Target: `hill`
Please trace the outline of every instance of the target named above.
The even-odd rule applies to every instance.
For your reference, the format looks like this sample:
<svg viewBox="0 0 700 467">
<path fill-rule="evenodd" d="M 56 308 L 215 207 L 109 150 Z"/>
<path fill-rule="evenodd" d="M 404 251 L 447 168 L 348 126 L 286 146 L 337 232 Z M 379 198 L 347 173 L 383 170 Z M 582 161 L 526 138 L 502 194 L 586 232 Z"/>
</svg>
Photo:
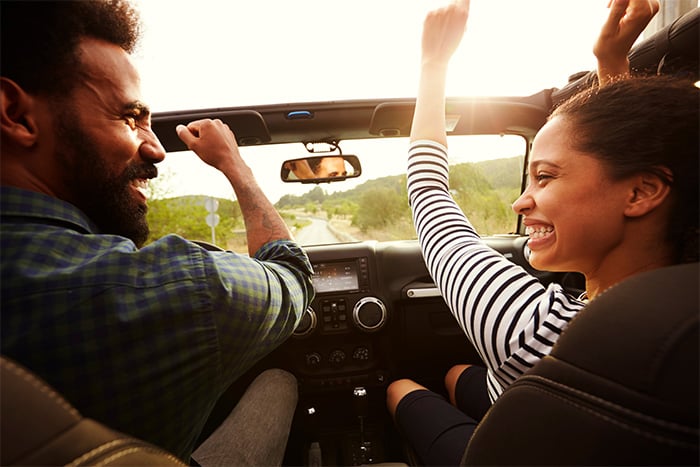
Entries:
<svg viewBox="0 0 700 467">
<path fill-rule="evenodd" d="M 370 180 L 350 190 L 328 194 L 319 186 L 300 196 L 285 195 L 274 205 L 281 210 L 302 208 L 314 213 L 320 209 L 325 211 L 329 219 L 338 216 L 352 218 L 352 224 L 365 233 L 399 226 L 402 236 L 408 223 L 411 233 L 412 228 L 406 190 L 406 175 L 396 175 Z M 509 232 L 514 230 L 515 224 L 510 205 L 518 195 L 520 188 L 520 175 L 522 171 L 522 156 L 474 163 L 466 163 L 450 166 L 450 185 L 453 196 L 477 228 L 484 234 Z"/>
</svg>

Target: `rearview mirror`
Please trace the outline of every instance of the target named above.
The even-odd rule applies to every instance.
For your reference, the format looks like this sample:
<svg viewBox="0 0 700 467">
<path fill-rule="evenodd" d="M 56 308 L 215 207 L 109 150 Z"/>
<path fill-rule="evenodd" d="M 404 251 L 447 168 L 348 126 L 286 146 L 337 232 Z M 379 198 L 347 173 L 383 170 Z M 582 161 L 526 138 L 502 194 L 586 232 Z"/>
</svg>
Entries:
<svg viewBox="0 0 700 467">
<path fill-rule="evenodd" d="M 360 176 L 361 172 L 361 166 L 358 157 L 353 155 L 335 155 L 315 156 L 284 161 L 281 168 L 281 178 L 283 182 L 318 183 L 342 181 L 348 178 L 355 178 Z"/>
</svg>

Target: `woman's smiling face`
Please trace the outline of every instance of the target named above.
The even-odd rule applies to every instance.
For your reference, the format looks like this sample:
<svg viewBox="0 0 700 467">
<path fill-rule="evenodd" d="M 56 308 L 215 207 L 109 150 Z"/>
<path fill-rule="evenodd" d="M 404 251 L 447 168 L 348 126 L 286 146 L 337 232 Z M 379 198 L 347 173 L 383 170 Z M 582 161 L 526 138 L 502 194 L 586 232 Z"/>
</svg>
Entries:
<svg viewBox="0 0 700 467">
<path fill-rule="evenodd" d="M 615 181 L 610 178 L 603 163 L 594 156 L 572 149 L 571 137 L 577 129 L 563 117 L 555 117 L 542 128 L 534 140 L 529 166 L 528 187 L 513 205 L 513 211 L 523 215 L 523 222 L 530 238 L 528 245 L 531 251 L 530 262 L 537 269 L 555 271 L 577 271 L 587 274 L 599 270 L 606 257 L 620 246 L 624 238 L 625 204 L 630 194 L 630 184 L 624 180 Z"/>
</svg>

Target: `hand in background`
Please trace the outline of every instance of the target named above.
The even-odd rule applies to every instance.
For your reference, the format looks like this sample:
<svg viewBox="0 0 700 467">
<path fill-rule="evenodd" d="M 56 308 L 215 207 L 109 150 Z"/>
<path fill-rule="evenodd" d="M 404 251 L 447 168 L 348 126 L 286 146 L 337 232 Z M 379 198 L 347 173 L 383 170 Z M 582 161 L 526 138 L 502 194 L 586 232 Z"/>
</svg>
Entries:
<svg viewBox="0 0 700 467">
<path fill-rule="evenodd" d="M 448 63 L 461 41 L 464 34 L 469 13 L 469 0 L 457 0 L 449 5 L 429 12 L 423 23 L 421 73 L 411 132 L 411 141 L 426 139 L 446 144 L 445 116 L 445 86 Z"/>
<path fill-rule="evenodd" d="M 423 66 L 431 64 L 446 65 L 452 55 L 458 46 L 464 33 L 469 10 L 469 0 L 456 0 L 451 4 L 428 13 L 424 22 L 422 40 L 422 62 Z"/>
<path fill-rule="evenodd" d="M 593 52 L 598 61 L 598 78 L 601 86 L 606 84 L 616 79 L 623 78 L 629 75 L 629 67 L 628 54 L 633 44 L 659 10 L 659 0 L 611 0 L 609 5 L 610 13 L 593 48 Z"/>
</svg>

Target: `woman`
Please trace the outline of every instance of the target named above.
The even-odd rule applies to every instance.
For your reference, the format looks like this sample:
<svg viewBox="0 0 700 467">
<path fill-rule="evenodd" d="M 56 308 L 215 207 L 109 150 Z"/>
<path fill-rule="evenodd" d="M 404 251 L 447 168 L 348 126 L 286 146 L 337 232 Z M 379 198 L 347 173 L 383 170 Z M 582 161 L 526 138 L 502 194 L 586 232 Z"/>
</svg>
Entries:
<svg viewBox="0 0 700 467">
<path fill-rule="evenodd" d="M 563 329 L 585 304 L 607 288 L 639 272 L 686 261 L 697 261 L 698 218 L 686 214 L 698 211 L 698 91 L 691 82 L 659 77 L 619 79 L 627 71 L 626 52 L 655 11 L 653 2 L 615 1 L 596 47 L 602 86 L 582 93 L 558 108 L 535 138 L 530 159 L 528 187 L 512 206 L 521 215 L 529 237 L 530 261 L 535 268 L 556 271 L 580 271 L 586 278 L 586 297 L 570 297 L 555 283 L 546 288 L 523 270 L 486 246 L 449 194 L 444 98 L 447 63 L 462 38 L 468 13 L 468 0 L 429 13 L 424 26 L 421 78 L 411 134 L 408 168 L 408 191 L 419 240 L 429 270 L 447 304 L 488 368 L 462 366 L 451 369 L 445 380 L 451 403 L 411 380 L 396 380 L 387 390 L 387 405 L 400 429 L 424 464 L 458 465 L 477 421 L 506 387 L 549 352 Z M 634 14 L 643 2 L 651 5 L 652 13 L 646 20 Z"/>
</svg>

